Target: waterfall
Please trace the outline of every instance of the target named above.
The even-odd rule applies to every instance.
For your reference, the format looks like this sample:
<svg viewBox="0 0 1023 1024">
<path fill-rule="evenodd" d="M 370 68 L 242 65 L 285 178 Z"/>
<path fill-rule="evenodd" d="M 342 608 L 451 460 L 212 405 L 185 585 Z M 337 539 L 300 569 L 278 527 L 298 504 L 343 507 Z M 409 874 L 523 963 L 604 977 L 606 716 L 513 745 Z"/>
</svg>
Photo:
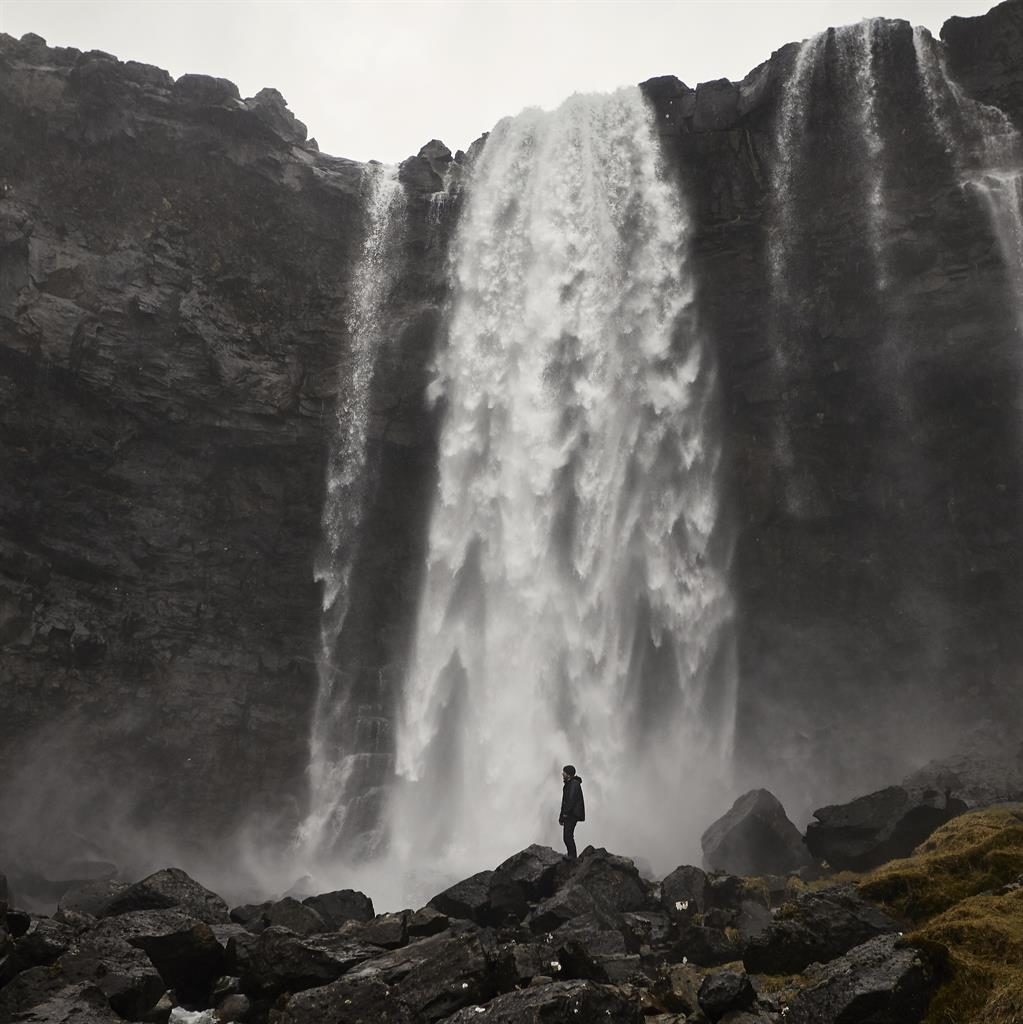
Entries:
<svg viewBox="0 0 1023 1024">
<path fill-rule="evenodd" d="M 355 723 L 348 707 L 345 681 L 339 677 L 334 654 L 349 609 L 349 583 L 355 559 L 366 494 L 366 467 L 371 388 L 378 350 L 384 341 L 383 309 L 396 278 L 395 255 L 404 223 L 405 190 L 398 180 L 398 168 L 371 163 L 365 170 L 364 189 L 367 197 L 368 227 L 353 279 L 348 330 L 351 341 L 347 359 L 342 358 L 338 370 L 338 397 L 328 459 L 322 521 L 323 545 L 314 576 L 323 586 L 317 695 L 310 738 L 310 808 L 300 832 L 300 841 L 309 851 L 331 846 L 341 832 L 348 802 L 360 789 L 358 765 L 364 755 L 353 751 L 351 740 Z"/>
<path fill-rule="evenodd" d="M 822 190 L 825 199 L 855 192 L 862 196 L 867 269 L 862 275 L 864 288 L 879 302 L 888 286 L 889 271 L 884 242 L 887 226 L 885 141 L 881 126 L 876 72 L 877 23 L 866 22 L 823 32 L 801 43 L 782 91 L 774 137 L 766 263 L 770 291 L 768 331 L 772 387 L 778 394 L 798 394 L 805 387 L 814 355 L 806 351 L 809 315 L 816 309 L 826 278 L 807 277 L 808 250 L 836 227 L 827 220 L 832 210 L 808 197 L 813 190 Z M 774 460 L 783 475 L 783 502 L 788 512 L 801 517 L 813 504 L 814 484 L 799 467 L 790 412 L 780 409 L 773 427 Z M 847 256 L 821 247 L 820 261 L 830 264 Z M 822 117 L 822 103 L 831 104 Z"/>
<path fill-rule="evenodd" d="M 1007 283 L 1013 297 L 1018 330 L 1023 334 L 1023 139 L 1008 116 L 998 108 L 970 99 L 948 75 L 943 50 L 925 28 L 915 27 L 914 38 L 918 69 L 934 125 L 963 182 L 980 196 L 998 243 L 1007 274 Z"/>
<path fill-rule="evenodd" d="M 676 186 L 663 177 L 652 116 L 637 88 L 606 96 L 575 96 L 553 113 L 530 110 L 495 127 L 475 167 L 454 248 L 448 343 L 439 359 L 433 396 L 444 403 L 438 483 L 429 531 L 428 563 L 397 737 L 397 770 L 404 781 L 391 804 L 391 833 L 395 851 L 418 864 L 425 857 L 465 870 L 489 866 L 532 841 L 557 842 L 562 763 L 573 762 L 584 778 L 590 819 L 580 838 L 675 864 L 693 849 L 706 819 L 697 809 L 722 798 L 732 741 L 736 678 L 730 641 L 729 544 L 719 511 L 719 446 L 714 365 L 696 322 L 686 260 L 688 222 Z"/>
</svg>

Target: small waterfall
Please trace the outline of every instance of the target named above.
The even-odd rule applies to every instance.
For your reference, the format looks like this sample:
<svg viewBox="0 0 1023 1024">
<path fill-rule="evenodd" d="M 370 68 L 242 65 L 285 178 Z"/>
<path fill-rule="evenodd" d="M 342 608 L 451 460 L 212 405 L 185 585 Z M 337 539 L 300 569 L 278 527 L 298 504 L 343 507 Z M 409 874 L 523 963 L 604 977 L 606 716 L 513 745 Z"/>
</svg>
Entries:
<svg viewBox="0 0 1023 1024">
<path fill-rule="evenodd" d="M 735 700 L 727 573 L 730 549 L 720 522 L 715 370 L 695 323 L 686 259 L 687 221 L 675 187 L 662 176 L 653 118 L 637 88 L 605 96 L 575 96 L 553 113 L 531 110 L 497 125 L 476 165 L 455 245 L 449 341 L 439 361 L 434 397 L 445 402 L 438 485 L 430 528 L 428 564 L 398 735 L 396 767 L 405 780 L 391 808 L 392 841 L 399 856 L 465 870 L 487 866 L 532 841 L 556 842 L 561 764 L 571 761 L 581 770 L 599 843 L 677 863 L 706 821 L 698 809 L 727 785 Z"/>
<path fill-rule="evenodd" d="M 330 847 L 340 833 L 348 801 L 358 787 L 358 755 L 346 739 L 353 730 L 345 685 L 335 665 L 335 650 L 349 609 L 349 583 L 355 560 L 366 495 L 366 468 L 371 388 L 378 350 L 384 341 L 383 311 L 397 274 L 395 259 L 404 223 L 405 191 L 398 179 L 398 168 L 369 164 L 365 172 L 368 219 L 367 232 L 352 284 L 351 311 L 347 325 L 351 341 L 348 357 L 339 363 L 336 421 L 328 457 L 325 498 L 322 517 L 323 546 L 314 575 L 323 585 L 318 673 L 319 685 L 310 738 L 310 811 L 301 829 L 300 840 L 309 851 Z"/>
<path fill-rule="evenodd" d="M 1018 329 L 1023 334 L 1023 139 L 1006 114 L 998 108 L 970 99 L 948 75 L 942 47 L 925 28 L 915 27 L 914 38 L 918 69 L 936 129 L 963 182 L 976 191 L 982 200 L 1000 249 L 1015 306 Z"/>
<path fill-rule="evenodd" d="M 775 131 L 767 244 L 767 267 L 770 292 L 768 335 L 771 353 L 770 375 L 778 395 L 796 396 L 805 389 L 814 355 L 806 351 L 807 334 L 820 333 L 809 319 L 815 310 L 830 304 L 830 297 L 820 294 L 829 286 L 805 269 L 813 263 L 806 254 L 835 228 L 827 205 L 807 198 L 814 189 L 841 198 L 853 191 L 863 198 L 866 269 L 855 269 L 873 302 L 880 302 L 890 279 L 884 240 L 889 213 L 886 204 L 886 151 L 880 116 L 875 64 L 879 42 L 876 22 L 865 21 L 857 25 L 827 30 L 803 42 L 796 53 L 788 80 L 784 84 Z M 795 516 L 805 515 L 814 502 L 814 485 L 798 467 L 790 411 L 782 410 L 774 425 L 774 458 L 783 476 L 784 507 Z M 848 257 L 822 246 L 818 259 L 827 265 Z"/>
</svg>

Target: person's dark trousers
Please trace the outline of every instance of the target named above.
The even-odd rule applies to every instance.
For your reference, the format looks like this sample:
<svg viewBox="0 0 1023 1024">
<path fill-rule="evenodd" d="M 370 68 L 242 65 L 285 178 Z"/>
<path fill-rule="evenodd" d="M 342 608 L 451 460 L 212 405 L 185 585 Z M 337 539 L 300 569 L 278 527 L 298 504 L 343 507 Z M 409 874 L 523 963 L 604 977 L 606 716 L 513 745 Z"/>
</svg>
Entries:
<svg viewBox="0 0 1023 1024">
<path fill-rule="evenodd" d="M 574 836 L 574 832 L 577 822 L 571 818 L 566 818 L 563 824 L 563 837 L 569 860 L 573 862 L 577 860 L 577 851 Z"/>
</svg>

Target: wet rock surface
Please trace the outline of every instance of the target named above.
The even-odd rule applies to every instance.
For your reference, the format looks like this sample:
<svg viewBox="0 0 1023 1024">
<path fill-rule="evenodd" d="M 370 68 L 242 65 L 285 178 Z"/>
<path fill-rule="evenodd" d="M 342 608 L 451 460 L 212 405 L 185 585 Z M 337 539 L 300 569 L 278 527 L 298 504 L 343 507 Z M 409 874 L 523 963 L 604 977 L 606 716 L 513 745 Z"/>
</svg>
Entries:
<svg viewBox="0 0 1023 1024">
<path fill-rule="evenodd" d="M 694 901 L 691 909 L 671 915 L 656 900 L 658 883 L 641 880 L 632 860 L 588 847 L 575 865 L 564 865 L 555 851 L 533 845 L 499 867 L 456 884 L 457 905 L 493 925 L 443 914 L 434 905 L 356 920 L 308 934 L 265 920 L 264 910 L 288 901 L 269 901 L 246 910 L 249 923 L 208 924 L 176 908 L 129 910 L 101 918 L 80 914 L 68 921 L 25 914 L 27 924 L 0 952 L 0 1019 L 101 1021 L 112 1018 L 164 1024 L 173 1008 L 217 1011 L 220 1019 L 255 1024 L 429 1024 L 477 1019 L 544 1022 L 682 1020 L 732 1024 L 781 1024 L 786 1020 L 874 1021 L 918 1022 L 936 982 L 937 972 L 925 955 L 901 946 L 889 918 L 846 886 L 801 893 L 771 916 L 767 887 L 761 879 L 712 874 L 683 864 L 666 878 Z M 212 894 L 175 869 L 158 873 L 197 907 L 219 906 Z M 306 898 L 311 905 L 338 903 L 366 914 L 369 900 L 351 889 Z M 773 995 L 757 973 L 789 974 L 790 1004 Z M 489 885 L 503 871 L 526 905 L 509 914 L 507 885 Z M 535 927 L 553 905 L 546 930 Z M 644 902 L 644 909 L 617 908 Z"/>
</svg>

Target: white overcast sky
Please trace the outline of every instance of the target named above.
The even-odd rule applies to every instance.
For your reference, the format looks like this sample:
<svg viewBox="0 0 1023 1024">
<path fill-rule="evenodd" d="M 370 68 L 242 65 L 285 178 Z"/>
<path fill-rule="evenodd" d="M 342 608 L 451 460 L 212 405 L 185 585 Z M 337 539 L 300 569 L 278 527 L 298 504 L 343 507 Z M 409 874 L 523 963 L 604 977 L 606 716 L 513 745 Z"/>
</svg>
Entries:
<svg viewBox="0 0 1023 1024">
<path fill-rule="evenodd" d="M 803 39 L 825 28 L 875 16 L 898 17 L 929 27 L 936 36 L 946 17 L 980 15 L 993 6 L 992 0 L 549 0 L 83 0 L 0 0 L 0 30 L 17 37 L 31 30 L 52 44 L 104 50 L 118 57 L 158 65 L 176 76 L 194 71 L 231 79 L 246 97 L 269 85 L 278 88 L 326 153 L 358 159 L 398 162 L 434 137 L 462 150 L 501 118 L 529 106 L 554 107 L 574 92 L 607 91 L 657 75 L 674 74 L 691 86 L 722 76 L 737 80 L 787 42 Z"/>
</svg>

